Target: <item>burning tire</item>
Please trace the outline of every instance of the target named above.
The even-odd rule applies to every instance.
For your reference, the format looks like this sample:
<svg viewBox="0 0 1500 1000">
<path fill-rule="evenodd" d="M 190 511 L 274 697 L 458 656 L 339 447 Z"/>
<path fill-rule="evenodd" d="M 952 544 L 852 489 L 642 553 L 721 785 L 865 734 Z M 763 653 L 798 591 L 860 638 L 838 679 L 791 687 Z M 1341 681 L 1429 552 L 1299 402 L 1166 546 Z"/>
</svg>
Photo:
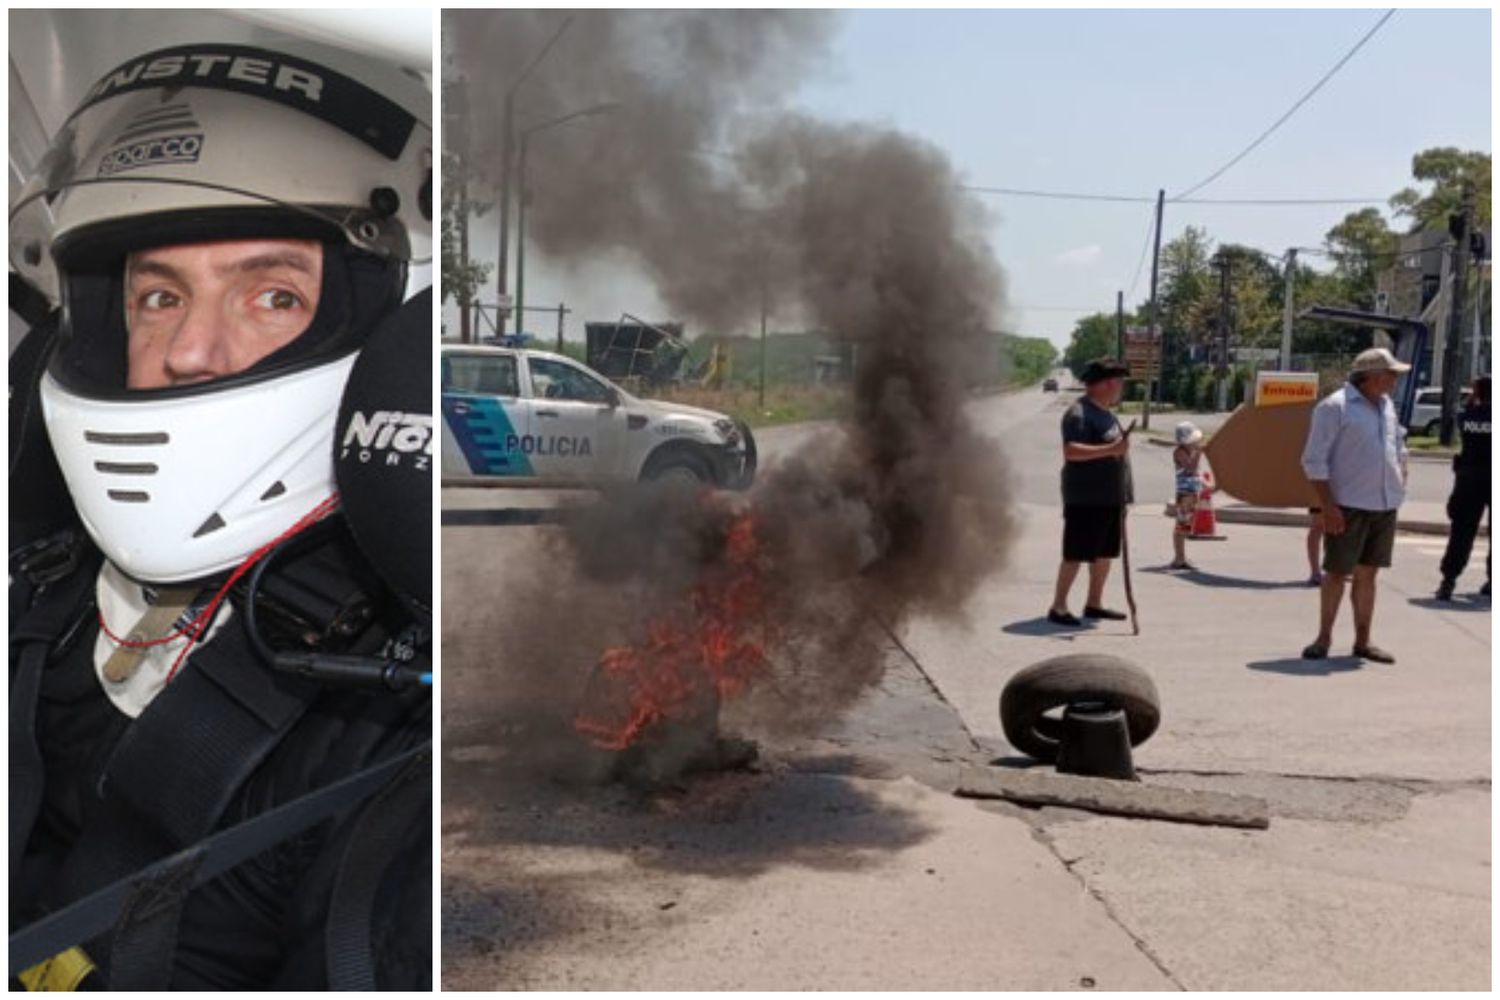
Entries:
<svg viewBox="0 0 1500 1000">
<path fill-rule="evenodd" d="M 1075 703 L 1098 702 L 1125 711 L 1132 747 L 1141 744 L 1155 732 L 1160 722 L 1160 701 L 1154 683 L 1146 672 L 1123 658 L 1102 654 L 1078 654 L 1052 658 L 1023 669 L 1007 683 L 1000 697 L 1000 717 L 1006 738 L 1016 749 L 1038 760 L 1052 762 L 1057 759 L 1062 722 L 1046 713 Z"/>
</svg>

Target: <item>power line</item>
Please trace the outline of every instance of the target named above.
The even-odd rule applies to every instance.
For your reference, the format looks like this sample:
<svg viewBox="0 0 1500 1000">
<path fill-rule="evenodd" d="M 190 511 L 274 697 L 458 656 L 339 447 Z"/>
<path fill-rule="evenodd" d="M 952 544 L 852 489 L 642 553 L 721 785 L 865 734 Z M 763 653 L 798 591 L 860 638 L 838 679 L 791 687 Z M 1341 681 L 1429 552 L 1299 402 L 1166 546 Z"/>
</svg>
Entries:
<svg viewBox="0 0 1500 1000">
<path fill-rule="evenodd" d="M 1154 204 L 1156 198 L 1109 194 L 1051 191 L 975 185 L 959 185 L 960 189 L 977 193 L 1059 200 Z M 1214 199 L 1168 198 L 1169 203 L 1238 206 L 1364 205 L 1387 203 L 1387 198 L 1268 198 Z"/>
<path fill-rule="evenodd" d="M 1168 202 L 1183 204 L 1218 205 L 1223 206 L 1275 206 L 1384 204 L 1389 200 L 1382 198 L 1277 198 L 1243 199 L 1169 198 Z"/>
<path fill-rule="evenodd" d="M 1183 199 L 1213 182 L 1242 160 L 1283 124 L 1330 80 L 1374 35 L 1395 13 L 1396 9 L 1390 9 L 1381 18 L 1342 58 L 1279 118 L 1244 149 L 1216 171 L 1203 180 L 1169 200 L 1175 202 Z"/>
<path fill-rule="evenodd" d="M 1101 194 L 1095 194 L 1072 192 L 1058 192 L 1009 188 L 973 185 L 959 185 L 960 189 L 972 192 L 1013 196 L 1067 200 L 1137 203 L 1154 203 L 1154 198 Z"/>
<path fill-rule="evenodd" d="M 1147 253 L 1151 245 L 1155 224 L 1155 215 L 1154 210 L 1148 217 L 1148 224 L 1145 238 L 1132 281 L 1130 286 L 1130 290 L 1126 297 L 1133 300 Z"/>
</svg>

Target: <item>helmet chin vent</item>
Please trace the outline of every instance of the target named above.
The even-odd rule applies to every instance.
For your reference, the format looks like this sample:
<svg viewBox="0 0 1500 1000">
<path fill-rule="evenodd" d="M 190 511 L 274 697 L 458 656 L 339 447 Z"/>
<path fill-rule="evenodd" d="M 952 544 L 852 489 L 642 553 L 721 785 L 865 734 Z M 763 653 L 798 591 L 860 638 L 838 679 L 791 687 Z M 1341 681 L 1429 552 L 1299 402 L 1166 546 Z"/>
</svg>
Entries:
<svg viewBox="0 0 1500 1000">
<path fill-rule="evenodd" d="M 159 470 L 155 463 L 125 463 L 97 461 L 94 464 L 95 470 L 106 474 L 129 475 L 155 475 Z"/>
<path fill-rule="evenodd" d="M 84 437 L 87 442 L 91 443 L 117 445 L 159 445 L 169 443 L 170 439 L 168 434 L 164 432 L 118 433 L 94 431 L 85 431 Z"/>
<path fill-rule="evenodd" d="M 263 493 L 259 499 L 263 502 L 268 501 L 282 495 L 287 492 L 284 482 L 278 481 L 274 483 Z"/>
<path fill-rule="evenodd" d="M 113 501 L 125 503 L 149 503 L 150 497 L 149 493 L 142 491 L 108 490 L 107 495 Z"/>
<path fill-rule="evenodd" d="M 208 518 L 193 534 L 193 538 L 199 538 L 218 530 L 226 526 L 225 520 L 216 512 Z"/>
</svg>

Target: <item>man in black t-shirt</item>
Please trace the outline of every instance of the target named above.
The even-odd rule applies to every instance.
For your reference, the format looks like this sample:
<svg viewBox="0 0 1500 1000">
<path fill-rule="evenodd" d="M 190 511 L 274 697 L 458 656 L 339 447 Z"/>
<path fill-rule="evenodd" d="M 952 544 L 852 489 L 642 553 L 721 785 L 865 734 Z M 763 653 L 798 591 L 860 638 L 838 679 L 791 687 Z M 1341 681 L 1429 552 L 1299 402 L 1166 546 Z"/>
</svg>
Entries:
<svg viewBox="0 0 1500 1000">
<path fill-rule="evenodd" d="M 1046 618 L 1054 624 L 1076 627 L 1083 623 L 1067 609 L 1069 592 L 1083 563 L 1089 565 L 1089 583 L 1084 618 L 1122 621 L 1127 615 L 1103 607 L 1103 591 L 1112 560 L 1121 554 L 1123 507 L 1133 501 L 1133 487 L 1128 459 L 1129 437 L 1109 408 L 1119 402 L 1128 370 L 1112 358 L 1090 361 L 1082 375 L 1086 393 L 1064 415 L 1061 426 L 1065 462 L 1061 478 L 1064 520 L 1063 549 L 1053 602 Z"/>
<path fill-rule="evenodd" d="M 1455 481 L 1447 506 L 1447 512 L 1451 523 L 1449 540 L 1440 567 L 1442 578 L 1436 597 L 1443 601 L 1451 600 L 1457 579 L 1467 565 L 1480 522 L 1491 504 L 1491 421 L 1490 376 L 1484 376 L 1475 380 L 1469 402 L 1459 415 L 1458 425 L 1461 435 L 1461 450 L 1454 460 Z M 1486 556 L 1486 582 L 1480 593 L 1488 596 L 1490 561 Z"/>
</svg>

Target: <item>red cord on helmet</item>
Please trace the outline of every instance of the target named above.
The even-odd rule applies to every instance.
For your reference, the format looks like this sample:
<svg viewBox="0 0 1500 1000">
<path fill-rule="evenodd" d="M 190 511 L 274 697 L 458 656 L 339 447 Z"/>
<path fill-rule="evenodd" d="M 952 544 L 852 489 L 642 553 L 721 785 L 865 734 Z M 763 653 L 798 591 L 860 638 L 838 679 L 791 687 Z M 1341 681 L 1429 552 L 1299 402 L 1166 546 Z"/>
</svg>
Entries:
<svg viewBox="0 0 1500 1000">
<path fill-rule="evenodd" d="M 189 639 L 169 669 L 165 682 L 170 682 L 188 653 L 207 631 L 208 627 L 231 587 L 271 550 L 315 524 L 337 508 L 340 495 L 336 492 L 326 498 L 279 536 L 253 552 L 234 570 L 206 607 L 183 626 L 162 637 L 150 640 L 132 640 L 118 636 L 106 625 L 101 608 L 98 614 L 99 626 L 108 638 L 118 645 L 126 648 L 141 649 L 162 645 L 184 636 Z"/>
</svg>

